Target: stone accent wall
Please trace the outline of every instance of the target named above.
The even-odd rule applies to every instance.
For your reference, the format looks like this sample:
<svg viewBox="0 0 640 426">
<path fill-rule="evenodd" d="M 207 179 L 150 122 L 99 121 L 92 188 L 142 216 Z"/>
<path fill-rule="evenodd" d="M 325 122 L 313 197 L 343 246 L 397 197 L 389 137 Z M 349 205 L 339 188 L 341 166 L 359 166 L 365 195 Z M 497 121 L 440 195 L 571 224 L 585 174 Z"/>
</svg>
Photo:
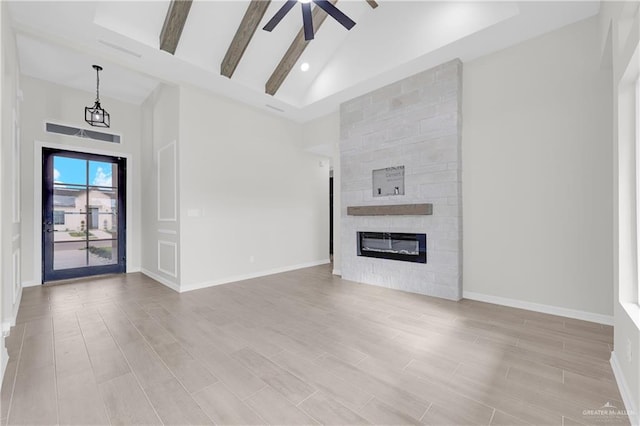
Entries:
<svg viewBox="0 0 640 426">
<path fill-rule="evenodd" d="M 341 196 L 342 278 L 354 281 L 456 300 L 462 298 L 462 257 L 461 130 L 462 62 L 456 59 L 354 99 L 341 105 Z M 427 233 L 427 264 L 421 264 L 357 256 L 357 231 Z M 406 204 L 413 203 L 433 203 L 433 216 L 347 216 L 348 206 Z M 372 186 L 372 170 L 395 166 L 405 166 L 405 195 L 373 197 Z"/>
</svg>

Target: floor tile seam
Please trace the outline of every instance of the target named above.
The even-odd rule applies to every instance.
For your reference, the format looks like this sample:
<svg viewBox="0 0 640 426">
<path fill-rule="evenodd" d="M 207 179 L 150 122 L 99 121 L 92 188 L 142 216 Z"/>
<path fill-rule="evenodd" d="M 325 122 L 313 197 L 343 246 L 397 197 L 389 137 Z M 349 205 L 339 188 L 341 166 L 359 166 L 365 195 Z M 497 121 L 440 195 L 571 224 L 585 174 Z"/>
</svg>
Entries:
<svg viewBox="0 0 640 426">
<path fill-rule="evenodd" d="M 522 418 L 519 413 L 513 412 L 504 409 L 496 408 L 492 420 L 493 422 L 495 415 L 499 412 L 508 416 L 513 417 L 519 420 L 523 423 L 529 425 L 534 425 L 529 421 L 527 421 Z M 530 404 L 535 407 L 544 411 L 548 415 L 558 417 L 558 416 L 562 418 L 563 416 L 551 411 L 545 409 L 534 404 Z M 519 400 L 519 401 L 526 402 L 526 401 Z"/>
<path fill-rule="evenodd" d="M 251 398 L 256 395 L 260 392 L 270 386 L 266 385 L 258 391 L 254 393 L 250 396 L 248 397 L 244 400 L 240 400 L 241 403 L 249 410 L 257 416 L 257 418 L 261 419 L 263 423 L 263 425 L 267 425 L 268 423 L 250 404 L 245 401 L 247 401 Z M 226 389 L 229 390 L 231 393 L 231 389 Z"/>
<path fill-rule="evenodd" d="M 490 408 L 494 408 L 486 403 L 478 400 L 470 396 L 461 393 L 454 389 L 451 389 L 448 385 L 445 389 L 449 392 L 460 397 L 466 399 L 482 406 Z M 410 375 L 419 381 L 425 383 L 429 385 L 433 385 L 437 386 L 439 385 L 430 380 L 416 375 L 410 372 L 405 373 Z M 420 396 L 409 390 L 404 391 L 417 398 L 421 398 Z M 438 401 L 427 401 L 432 404 Z M 521 400 L 518 398 L 513 398 L 517 400 Z M 443 386 L 442 382 L 439 386 Z M 453 375 L 450 379 L 453 379 Z M 448 384 L 447 382 L 443 384 Z"/>
<path fill-rule="evenodd" d="M 407 368 L 416 360 L 413 358 L 411 359 L 410 359 L 408 363 L 401 369 L 401 371 L 406 372 Z"/>
<path fill-rule="evenodd" d="M 599 380 L 595 378 L 590 377 L 574 371 L 568 370 L 564 368 L 554 367 L 561 371 L 562 375 L 561 381 L 559 383 L 554 381 L 553 379 L 548 379 L 555 383 L 560 384 L 564 386 L 567 386 L 567 390 L 570 391 L 571 389 L 566 382 L 566 373 L 568 372 L 574 375 L 584 377 L 588 379 L 597 380 L 601 382 L 604 380 L 608 382 L 611 381 L 605 379 Z M 585 391 L 591 396 L 596 396 L 597 393 L 595 391 L 587 390 Z M 614 387 L 611 389 L 617 389 L 615 382 L 611 382 Z M 555 392 L 551 394 L 558 396 L 562 398 L 564 396 L 555 393 Z M 512 366 L 509 366 L 510 370 Z M 608 395 L 611 396 L 613 395 Z M 613 398 L 616 399 L 618 398 Z"/>
<path fill-rule="evenodd" d="M 287 401 L 288 401 L 294 405 L 296 407 L 298 407 L 303 403 L 312 397 L 319 392 L 319 389 L 315 388 L 314 387 L 314 391 L 306 397 L 296 404 L 293 404 L 293 402 L 287 399 Z M 286 397 L 285 398 L 286 400 Z"/>
<path fill-rule="evenodd" d="M 587 401 L 578 401 L 575 396 L 569 395 L 570 396 L 564 395 L 560 392 L 552 391 L 548 389 L 534 389 L 533 392 L 536 396 L 544 396 L 545 394 L 554 398 L 562 402 L 566 405 L 571 406 L 574 408 L 580 408 L 579 403 L 590 403 Z M 526 400 L 519 396 L 514 396 L 512 398 L 526 403 L 554 415 L 564 416 L 562 411 L 555 409 L 550 409 L 543 405 L 537 402 L 533 402 Z M 588 390 L 589 396 L 596 398 L 596 393 L 592 394 Z"/>
<path fill-rule="evenodd" d="M 283 369 L 291 374 L 301 381 L 315 389 L 315 393 L 323 390 L 320 388 L 324 385 L 319 385 L 315 380 L 310 383 L 297 375 L 286 367 L 269 358 L 265 356 L 269 360 L 279 367 Z M 353 384 L 346 380 L 331 372 L 326 372 L 331 376 L 353 387 L 363 391 L 368 392 L 360 387 Z M 317 365 L 315 361 L 319 359 L 325 355 L 331 356 L 331 354 L 325 352 L 313 360 L 307 361 L 316 365 Z M 336 401 L 342 405 L 344 405 L 340 401 Z M 295 356 L 295 353 L 289 352 L 291 354 Z M 285 349 L 283 352 L 287 352 Z M 365 403 L 363 406 L 367 404 Z"/>
<path fill-rule="evenodd" d="M 316 384 L 315 381 L 311 383 L 299 376 L 297 374 L 286 367 L 281 365 L 269 357 L 260 353 L 260 352 L 253 350 L 258 354 L 266 359 L 277 367 L 281 369 L 286 373 L 290 374 L 298 380 L 310 387 L 315 391 L 310 394 L 304 400 L 297 404 L 294 405 L 298 406 L 302 402 L 312 396 L 316 393 L 320 391 L 320 390 Z M 259 379 L 265 381 L 261 377 L 256 375 Z M 264 381 L 269 386 L 268 382 Z M 295 356 L 297 354 L 291 353 Z M 313 363 L 315 361 L 309 361 Z"/>
<path fill-rule="evenodd" d="M 228 387 L 226 383 L 221 379 L 220 382 L 221 383 L 237 398 L 242 402 L 246 404 L 247 406 L 246 401 L 247 401 L 270 386 L 269 384 L 265 383 L 265 385 L 256 391 L 243 398 L 236 394 L 232 389 Z"/>
<path fill-rule="evenodd" d="M 357 367 L 361 364 L 366 360 L 372 358 L 371 356 L 365 353 L 362 353 L 366 356 L 354 364 L 351 364 L 356 367 Z M 358 351 L 360 352 L 359 349 Z M 329 355 L 331 356 L 330 353 Z"/>
<path fill-rule="evenodd" d="M 14 375 L 13 382 L 11 388 L 9 405 L 6 416 L 7 424 L 10 418 L 11 410 L 13 407 L 13 400 L 16 383 L 18 378 L 18 374 L 20 366 L 22 359 L 22 354 L 24 343 L 24 339 L 26 331 L 26 326 L 24 326 L 22 332 L 20 342 L 20 348 L 18 354 L 18 358 L 16 366 L 16 370 Z"/>
<path fill-rule="evenodd" d="M 418 420 L 421 422 L 423 422 L 425 417 L 433 405 L 433 402 L 430 402 L 425 410 L 421 416 Z"/>
<path fill-rule="evenodd" d="M 450 380 L 454 379 L 455 376 L 459 369 L 462 367 L 463 363 L 464 362 L 458 362 L 456 366 L 452 372 L 449 376 Z"/>
<path fill-rule="evenodd" d="M 587 362 L 593 362 L 593 361 L 602 363 L 604 365 L 608 364 L 610 360 L 610 351 L 604 356 L 596 355 L 592 355 L 588 353 L 578 352 L 570 350 L 563 350 L 562 352 L 570 356 L 576 356 L 582 358 Z"/>
<path fill-rule="evenodd" d="M 97 389 L 99 385 L 97 381 L 97 377 L 95 372 L 95 368 L 88 349 L 86 339 L 76 311 L 75 317 L 80 331 L 80 335 L 82 338 L 83 344 L 87 358 L 90 364 L 93 377 L 96 384 Z M 102 409 L 106 419 L 108 419 L 110 424 L 112 424 L 112 421 L 105 403 L 104 398 L 102 394 L 98 388 L 98 392 L 100 395 L 100 399 L 102 403 Z"/>
<path fill-rule="evenodd" d="M 58 385 L 57 368 L 56 356 L 55 339 L 55 325 L 52 318 L 51 321 L 51 343 L 52 349 L 53 367 L 54 383 L 55 395 L 56 417 L 57 419 L 56 424 L 60 424 L 60 409 L 59 398 L 60 398 Z"/>
<path fill-rule="evenodd" d="M 531 326 L 522 330 L 526 331 L 530 331 L 537 334 L 549 335 L 550 338 L 557 338 L 561 339 L 566 338 L 582 341 L 601 343 L 608 343 L 613 337 L 611 333 L 607 332 L 605 333 L 584 331 L 567 329 L 556 329 Z"/>
<path fill-rule="evenodd" d="M 552 361 L 571 362 L 565 358 L 567 357 L 565 356 L 576 357 L 588 364 L 599 371 L 608 371 L 610 367 L 608 361 L 605 359 L 592 357 L 585 354 L 559 350 L 553 351 L 554 353 L 542 351 L 529 347 L 518 347 L 511 345 L 504 345 L 509 347 L 503 348 L 503 351 L 511 352 L 514 356 L 519 355 L 512 349 L 518 349 L 522 351 L 525 351 L 535 358 L 532 362 L 545 365 L 552 366 L 548 360 L 539 359 L 540 357 L 545 358 L 552 358 Z M 497 344 L 501 342 L 493 342 Z M 559 369 L 563 367 L 555 367 Z"/>
<path fill-rule="evenodd" d="M 578 334 L 574 331 L 568 330 L 567 332 L 559 333 L 549 337 L 554 338 L 558 338 L 569 343 L 582 344 L 589 345 L 589 344 L 605 346 L 603 345 L 609 345 L 613 338 L 613 336 L 606 335 L 601 335 L 587 336 Z"/>
<path fill-rule="evenodd" d="M 488 423 L 487 424 L 487 425 L 491 425 L 495 416 L 496 412 L 496 408 L 492 407 L 490 408 L 493 408 L 493 411 L 490 418 Z"/>
<path fill-rule="evenodd" d="M 144 396 L 157 418 L 160 424 L 164 424 L 158 412 L 154 405 L 151 401 L 145 389 L 142 385 L 138 376 L 135 372 L 120 345 L 113 335 L 99 310 L 98 309 L 98 314 L 101 318 L 107 330 L 113 341 L 117 347 L 120 353 L 124 359 L 131 373 Z M 117 377 L 123 377 L 122 376 Z"/>
</svg>

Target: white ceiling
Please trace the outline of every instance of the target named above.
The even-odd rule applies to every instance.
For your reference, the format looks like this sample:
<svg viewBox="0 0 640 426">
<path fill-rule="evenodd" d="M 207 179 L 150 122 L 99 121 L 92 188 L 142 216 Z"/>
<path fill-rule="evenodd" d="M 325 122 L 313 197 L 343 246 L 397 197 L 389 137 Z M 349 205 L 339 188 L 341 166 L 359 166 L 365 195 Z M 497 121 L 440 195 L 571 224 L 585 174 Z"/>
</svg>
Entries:
<svg viewBox="0 0 640 426">
<path fill-rule="evenodd" d="M 96 62 L 105 68 L 101 75 L 101 95 L 139 104 L 151 93 L 160 81 L 178 84 L 192 84 L 298 121 L 305 121 L 336 110 L 341 102 L 456 57 L 467 61 L 599 13 L 599 2 L 576 1 L 564 2 L 406 1 L 378 0 L 380 7 L 372 10 L 364 0 L 342 0 L 336 5 L 358 24 L 349 32 L 329 16 L 299 60 L 310 63 L 311 69 L 305 73 L 296 66 L 274 97 L 264 94 L 264 85 L 301 27 L 301 13 L 296 6 L 270 34 L 258 28 L 231 80 L 219 75 L 220 64 L 250 1 L 214 1 L 194 0 L 175 56 L 159 50 L 159 36 L 170 1 L 41 1 L 11 1 L 10 12 L 16 29 L 20 67 L 24 74 L 80 89 L 95 91 L 95 74 L 90 65 Z M 273 0 L 259 28 L 284 4 L 283 0 Z"/>
</svg>

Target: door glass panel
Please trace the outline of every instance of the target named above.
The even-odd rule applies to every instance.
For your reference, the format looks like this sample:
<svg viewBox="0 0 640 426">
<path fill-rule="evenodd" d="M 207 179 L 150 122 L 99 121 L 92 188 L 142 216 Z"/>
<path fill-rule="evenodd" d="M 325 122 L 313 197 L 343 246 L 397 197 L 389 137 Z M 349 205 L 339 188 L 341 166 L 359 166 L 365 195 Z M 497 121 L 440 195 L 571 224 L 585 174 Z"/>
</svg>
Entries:
<svg viewBox="0 0 640 426">
<path fill-rule="evenodd" d="M 86 240 L 79 241 L 74 241 L 54 242 L 54 249 L 53 266 L 54 270 L 59 270 L 75 268 L 87 266 L 87 259 Z"/>
<path fill-rule="evenodd" d="M 53 269 L 58 270 L 75 268 L 87 266 L 86 242 L 87 238 L 86 213 L 84 207 L 86 203 L 86 186 L 73 185 L 56 183 L 54 187 L 53 199 L 54 213 L 53 230 L 54 234 Z M 82 168 L 86 177 L 86 161 L 72 159 L 85 164 Z M 60 157 L 55 157 L 54 162 Z M 75 181 L 81 180 L 76 177 Z"/>
<path fill-rule="evenodd" d="M 89 220 L 88 220 L 90 232 L 98 239 L 108 239 L 117 238 L 117 199 L 118 197 L 116 189 L 98 188 L 92 188 L 89 192 Z"/>
<path fill-rule="evenodd" d="M 86 191 L 85 187 L 70 185 L 55 184 L 53 197 L 54 211 L 54 241 L 81 241 L 86 239 L 86 212 L 84 208 L 86 204 Z"/>
<path fill-rule="evenodd" d="M 93 161 L 89 161 L 89 185 L 104 187 L 117 187 L 117 164 L 104 162 Z"/>
<path fill-rule="evenodd" d="M 93 266 L 113 264 L 117 264 L 117 256 L 118 252 L 117 247 L 117 240 L 104 240 L 100 241 L 89 241 L 89 254 L 88 258 L 89 266 Z"/>
<path fill-rule="evenodd" d="M 53 177 L 54 183 L 60 184 L 64 184 L 87 185 L 87 173 L 86 169 L 87 165 L 87 160 L 57 156 L 55 156 L 53 163 L 54 170 L 53 171 Z"/>
</svg>

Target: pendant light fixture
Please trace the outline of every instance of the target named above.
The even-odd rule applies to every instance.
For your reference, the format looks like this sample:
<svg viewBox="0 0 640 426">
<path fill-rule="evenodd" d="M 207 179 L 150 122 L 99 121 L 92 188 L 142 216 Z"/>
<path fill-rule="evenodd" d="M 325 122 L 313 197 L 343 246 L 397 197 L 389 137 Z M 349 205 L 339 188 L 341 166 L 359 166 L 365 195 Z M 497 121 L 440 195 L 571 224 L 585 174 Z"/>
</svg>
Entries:
<svg viewBox="0 0 640 426">
<path fill-rule="evenodd" d="M 99 127 L 103 127 L 110 128 L 110 116 L 108 112 L 101 107 L 99 96 L 99 73 L 103 68 L 97 64 L 92 66 L 96 71 L 96 99 L 94 105 L 91 107 L 85 107 L 85 121 L 92 126 Z"/>
</svg>

